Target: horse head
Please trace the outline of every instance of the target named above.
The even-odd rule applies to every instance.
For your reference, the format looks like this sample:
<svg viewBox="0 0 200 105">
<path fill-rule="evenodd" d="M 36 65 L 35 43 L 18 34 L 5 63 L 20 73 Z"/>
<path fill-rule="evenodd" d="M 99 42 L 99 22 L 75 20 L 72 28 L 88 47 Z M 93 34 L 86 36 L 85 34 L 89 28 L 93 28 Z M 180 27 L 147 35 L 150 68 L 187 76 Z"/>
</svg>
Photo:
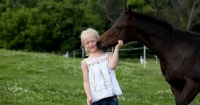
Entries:
<svg viewBox="0 0 200 105">
<path fill-rule="evenodd" d="M 134 26 L 136 26 L 134 23 L 133 13 L 130 7 L 128 6 L 127 8 L 125 5 L 125 8 L 118 20 L 114 23 L 110 29 L 109 29 L 102 35 L 101 36 L 97 44 L 99 49 L 104 50 L 104 51 L 108 48 L 116 45 L 118 40 L 123 40 L 124 43 L 126 43 L 134 40 L 135 39 L 137 38 L 132 35 L 137 33 L 133 30 L 134 28 Z"/>
</svg>

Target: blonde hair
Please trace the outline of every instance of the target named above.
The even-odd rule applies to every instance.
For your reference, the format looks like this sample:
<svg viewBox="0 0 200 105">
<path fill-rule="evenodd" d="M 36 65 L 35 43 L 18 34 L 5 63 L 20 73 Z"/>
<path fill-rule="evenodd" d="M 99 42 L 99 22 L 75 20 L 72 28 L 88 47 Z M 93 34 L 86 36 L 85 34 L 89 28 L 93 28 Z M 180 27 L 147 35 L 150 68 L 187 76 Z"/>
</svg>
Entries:
<svg viewBox="0 0 200 105">
<path fill-rule="evenodd" d="M 87 29 L 82 31 L 81 36 L 80 34 L 81 42 L 81 47 L 85 47 L 83 45 L 84 45 L 83 36 L 90 34 L 93 35 L 98 39 L 99 38 L 99 34 L 95 29 L 89 28 Z M 86 56 L 89 56 L 89 53 L 86 48 L 84 48 L 85 52 L 86 52 Z"/>
</svg>

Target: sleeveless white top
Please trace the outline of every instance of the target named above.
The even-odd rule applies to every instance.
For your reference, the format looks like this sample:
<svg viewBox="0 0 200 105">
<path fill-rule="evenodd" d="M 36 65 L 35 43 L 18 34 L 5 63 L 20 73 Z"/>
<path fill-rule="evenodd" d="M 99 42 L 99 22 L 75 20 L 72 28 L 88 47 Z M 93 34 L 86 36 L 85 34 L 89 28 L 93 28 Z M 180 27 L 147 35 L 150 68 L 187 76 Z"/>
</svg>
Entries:
<svg viewBox="0 0 200 105">
<path fill-rule="evenodd" d="M 89 61 L 86 58 L 87 65 L 89 72 L 89 78 L 91 94 L 92 98 L 92 102 L 95 102 L 99 100 L 104 98 L 109 97 L 116 95 L 118 96 L 122 94 L 122 92 L 119 86 L 117 79 L 116 80 L 115 70 L 111 70 L 109 67 L 108 58 L 107 52 L 104 56 L 97 58 L 93 59 Z"/>
</svg>

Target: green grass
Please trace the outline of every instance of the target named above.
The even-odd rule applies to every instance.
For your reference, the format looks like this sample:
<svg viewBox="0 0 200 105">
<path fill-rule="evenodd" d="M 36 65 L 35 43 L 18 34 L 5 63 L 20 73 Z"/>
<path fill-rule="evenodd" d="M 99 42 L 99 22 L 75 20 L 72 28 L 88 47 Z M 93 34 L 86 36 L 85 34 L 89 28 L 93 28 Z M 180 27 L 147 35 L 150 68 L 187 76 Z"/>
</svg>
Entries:
<svg viewBox="0 0 200 105">
<path fill-rule="evenodd" d="M 0 105 L 86 105 L 86 97 L 84 92 L 83 85 L 82 73 L 80 68 L 80 64 L 82 59 L 74 58 L 64 58 L 64 56 L 60 56 L 52 54 L 28 53 L 17 51 L 0 50 Z M 162 75 L 159 66 L 159 64 L 155 64 L 155 60 L 148 60 L 148 64 L 146 65 L 146 69 L 143 68 L 143 65 L 139 64 L 139 60 L 135 59 L 120 59 L 120 61 L 116 72 L 119 83 L 122 89 L 123 93 L 119 101 L 119 105 L 174 105 L 174 99 L 169 87 L 169 86 Z M 200 104 L 200 96 L 199 96 L 189 105 L 196 105 Z"/>
</svg>

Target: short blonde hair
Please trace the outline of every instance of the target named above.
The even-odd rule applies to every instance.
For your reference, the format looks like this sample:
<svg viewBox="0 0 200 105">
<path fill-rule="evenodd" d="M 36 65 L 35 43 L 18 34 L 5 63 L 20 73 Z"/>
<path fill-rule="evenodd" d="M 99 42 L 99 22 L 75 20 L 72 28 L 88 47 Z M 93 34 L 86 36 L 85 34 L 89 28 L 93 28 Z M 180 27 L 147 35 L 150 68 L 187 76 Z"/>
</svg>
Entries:
<svg viewBox="0 0 200 105">
<path fill-rule="evenodd" d="M 97 39 L 99 38 L 99 34 L 96 30 L 91 28 L 87 28 L 86 30 L 83 30 L 80 36 L 81 40 L 81 47 L 85 47 L 82 45 L 84 45 L 83 36 L 90 34 L 94 35 Z M 87 49 L 84 48 L 86 53 L 86 56 L 89 56 L 89 51 L 88 53 Z"/>
</svg>

